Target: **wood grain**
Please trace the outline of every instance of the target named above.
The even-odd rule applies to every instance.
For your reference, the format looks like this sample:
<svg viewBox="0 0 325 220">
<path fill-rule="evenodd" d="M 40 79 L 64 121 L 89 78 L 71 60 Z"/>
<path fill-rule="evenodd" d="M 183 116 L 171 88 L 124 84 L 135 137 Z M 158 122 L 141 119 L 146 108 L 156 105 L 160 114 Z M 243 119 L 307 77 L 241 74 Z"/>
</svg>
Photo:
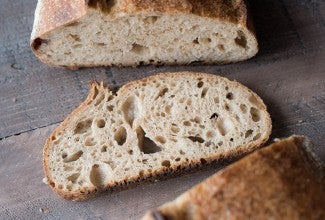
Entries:
<svg viewBox="0 0 325 220">
<path fill-rule="evenodd" d="M 220 168 L 213 167 L 206 170 L 155 183 L 148 183 L 132 189 L 116 193 L 103 195 L 87 202 L 75 203 L 60 199 L 41 181 L 43 177 L 42 162 L 42 147 L 47 136 L 87 95 L 90 79 L 102 80 L 115 91 L 126 82 L 161 72 L 192 70 L 222 75 L 245 84 L 261 96 L 267 105 L 273 121 L 273 132 L 271 138 L 288 136 L 292 134 L 304 134 L 310 137 L 315 144 L 315 152 L 325 161 L 325 53 L 324 49 L 325 45 L 325 1 L 268 0 L 264 1 L 250 0 L 250 5 L 261 50 L 255 58 L 241 63 L 219 66 L 215 65 L 179 66 L 148 66 L 136 68 L 87 68 L 73 71 L 49 67 L 41 63 L 32 53 L 29 47 L 29 39 L 37 0 L 2 0 L 0 10 L 0 175 L 0 219 L 135 219 L 140 217 L 146 209 L 155 207 L 175 197 L 213 173 Z"/>
</svg>

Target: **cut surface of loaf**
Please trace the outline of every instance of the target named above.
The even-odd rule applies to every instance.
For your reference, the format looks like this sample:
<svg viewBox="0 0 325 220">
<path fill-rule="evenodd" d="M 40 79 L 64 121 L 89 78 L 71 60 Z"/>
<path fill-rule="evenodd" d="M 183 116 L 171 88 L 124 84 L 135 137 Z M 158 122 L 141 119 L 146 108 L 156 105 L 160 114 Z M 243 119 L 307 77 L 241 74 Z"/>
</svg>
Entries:
<svg viewBox="0 0 325 220">
<path fill-rule="evenodd" d="M 189 64 L 193 62 L 216 63 L 222 63 L 235 62 L 247 59 L 255 55 L 258 50 L 257 41 L 248 18 L 245 4 L 243 0 L 226 1 L 222 0 L 180 0 L 166 1 L 160 0 L 150 1 L 142 0 L 90 1 L 78 0 L 74 1 L 56 0 L 39 0 L 37 5 L 33 30 L 31 38 L 31 45 L 34 52 L 42 61 L 50 65 L 74 68 L 85 66 L 133 66 L 141 64 Z"/>
<path fill-rule="evenodd" d="M 126 84 L 115 94 L 102 84 L 92 83 L 88 98 L 54 131 L 45 144 L 44 153 L 44 166 L 47 178 L 51 186 L 62 196 L 69 199 L 78 200 L 86 198 L 87 194 L 117 186 L 122 186 L 144 179 L 153 178 L 166 173 L 172 173 L 211 162 L 221 158 L 237 155 L 254 150 L 268 139 L 271 129 L 271 122 L 270 117 L 262 100 L 252 91 L 240 84 L 218 76 L 202 73 L 181 72 L 159 74 Z"/>
<path fill-rule="evenodd" d="M 157 209 L 149 212 L 144 216 L 143 220 L 159 219 L 174 220 L 178 219 L 187 220 L 224 219 L 324 219 L 325 215 L 324 206 L 325 202 L 324 191 L 325 193 L 324 163 L 312 154 L 310 141 L 304 137 L 300 136 L 293 136 L 275 143 L 265 148 L 258 150 L 214 175 L 183 194 L 173 201 L 165 204 L 161 206 Z"/>
</svg>

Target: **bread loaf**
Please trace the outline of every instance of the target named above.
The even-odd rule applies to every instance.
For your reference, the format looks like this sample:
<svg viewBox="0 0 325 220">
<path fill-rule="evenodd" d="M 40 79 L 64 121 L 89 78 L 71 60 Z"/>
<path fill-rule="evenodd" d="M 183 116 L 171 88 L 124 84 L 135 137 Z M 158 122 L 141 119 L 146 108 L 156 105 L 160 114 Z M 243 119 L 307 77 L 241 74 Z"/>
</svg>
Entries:
<svg viewBox="0 0 325 220">
<path fill-rule="evenodd" d="M 145 179 L 156 178 L 162 175 L 209 163 L 218 159 L 251 151 L 255 149 L 267 140 L 271 131 L 271 122 L 270 117 L 262 100 L 253 92 L 239 83 L 230 81 L 225 78 L 213 75 L 200 73 L 183 72 L 160 74 L 126 84 L 115 94 L 102 84 L 92 83 L 88 98 L 53 132 L 46 142 L 44 150 L 44 166 L 47 179 L 51 186 L 62 196 L 68 199 L 80 200 L 97 191 L 123 186 Z"/>
<path fill-rule="evenodd" d="M 193 62 L 216 63 L 224 63 L 235 62 L 247 59 L 255 55 L 259 49 L 251 24 L 248 18 L 246 6 L 243 0 L 163 0 L 112 0 L 108 1 L 98 0 L 39 0 L 35 13 L 35 18 L 31 40 L 31 46 L 35 54 L 44 62 L 50 65 L 72 68 L 94 66 L 109 66 L 113 65 L 124 66 L 135 66 L 141 64 L 188 64 Z"/>
<path fill-rule="evenodd" d="M 265 148 L 259 150 L 233 164 L 204 181 L 183 194 L 173 201 L 165 204 L 154 210 L 147 213 L 142 220 L 152 220 L 156 219 L 165 220 L 176 220 L 234 219 L 325 219 L 325 212 L 324 208 L 325 200 L 324 164 L 312 153 L 310 143 L 305 137 L 294 136 L 275 143 Z"/>
</svg>

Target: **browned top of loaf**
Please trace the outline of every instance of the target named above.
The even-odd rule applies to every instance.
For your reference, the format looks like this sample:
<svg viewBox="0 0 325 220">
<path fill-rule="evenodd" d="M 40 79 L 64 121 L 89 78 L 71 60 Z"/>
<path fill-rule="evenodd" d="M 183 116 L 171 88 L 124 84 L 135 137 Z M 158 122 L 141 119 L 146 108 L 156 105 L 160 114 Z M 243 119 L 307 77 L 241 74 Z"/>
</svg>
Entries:
<svg viewBox="0 0 325 220">
<path fill-rule="evenodd" d="M 109 14 L 120 13 L 135 13 L 142 12 L 165 13 L 184 13 L 193 14 L 205 17 L 214 18 L 240 24 L 246 27 L 247 13 L 246 7 L 243 0 L 117 0 L 113 1 L 99 0 L 39 0 L 39 4 L 38 9 L 35 14 L 34 28 L 31 39 L 33 44 L 35 39 L 52 30 L 63 25 L 67 25 L 74 22 L 78 19 L 84 16 L 89 8 L 97 8 Z M 31 45 L 35 48 L 36 45 Z"/>
<path fill-rule="evenodd" d="M 151 219 L 155 216 L 160 216 L 164 219 L 187 219 L 189 211 L 192 215 L 193 219 L 263 219 L 267 218 L 276 219 L 324 219 L 325 215 L 324 206 L 325 202 L 324 179 L 323 173 L 314 166 L 313 162 L 307 157 L 307 153 L 302 147 L 303 137 L 292 137 L 280 142 L 275 143 L 268 147 L 256 152 L 216 174 L 187 192 L 177 204 L 173 203 L 168 204 L 158 209 L 159 211 L 153 211 L 150 218 L 147 214 L 146 219 Z"/>
</svg>

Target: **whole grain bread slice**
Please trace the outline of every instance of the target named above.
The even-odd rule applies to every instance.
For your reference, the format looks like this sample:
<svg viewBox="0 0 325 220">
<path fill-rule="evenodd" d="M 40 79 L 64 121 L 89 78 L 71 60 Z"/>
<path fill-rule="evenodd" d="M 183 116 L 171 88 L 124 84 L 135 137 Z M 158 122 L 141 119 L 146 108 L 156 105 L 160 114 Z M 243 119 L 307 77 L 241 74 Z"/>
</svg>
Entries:
<svg viewBox="0 0 325 220">
<path fill-rule="evenodd" d="M 307 138 L 300 136 L 293 136 L 277 142 L 257 151 L 220 171 L 203 182 L 194 187 L 177 198 L 173 201 L 165 204 L 149 212 L 144 216 L 143 220 L 165 219 L 172 220 L 180 219 L 185 220 L 226 219 L 324 219 L 325 215 L 324 207 L 325 199 L 324 163 L 317 157 L 313 154 L 311 144 Z"/>
<path fill-rule="evenodd" d="M 76 0 L 72 1 L 60 0 L 39 0 L 35 13 L 35 18 L 31 40 L 31 46 L 36 56 L 49 65 L 73 68 L 92 66 L 135 66 L 141 64 L 188 64 L 193 62 L 214 63 L 224 63 L 235 62 L 247 59 L 255 55 L 258 50 L 258 44 L 249 18 L 244 0 L 233 0 L 229 1 L 219 0 L 157 0 L 153 1 L 143 0 L 117 0 L 113 1 L 93 0 Z"/>
<path fill-rule="evenodd" d="M 44 166 L 46 177 L 52 188 L 65 198 L 76 200 L 84 199 L 90 194 L 100 190 L 110 189 L 145 179 L 153 178 L 166 173 L 171 173 L 208 163 L 222 158 L 240 154 L 254 150 L 267 140 L 271 131 L 271 119 L 262 100 L 253 92 L 238 82 L 234 82 L 222 77 L 203 73 L 180 72 L 159 74 L 126 84 L 115 94 L 102 84 L 93 82 L 87 99 L 72 113 L 64 121 L 51 135 L 46 142 L 44 150 Z"/>
</svg>

